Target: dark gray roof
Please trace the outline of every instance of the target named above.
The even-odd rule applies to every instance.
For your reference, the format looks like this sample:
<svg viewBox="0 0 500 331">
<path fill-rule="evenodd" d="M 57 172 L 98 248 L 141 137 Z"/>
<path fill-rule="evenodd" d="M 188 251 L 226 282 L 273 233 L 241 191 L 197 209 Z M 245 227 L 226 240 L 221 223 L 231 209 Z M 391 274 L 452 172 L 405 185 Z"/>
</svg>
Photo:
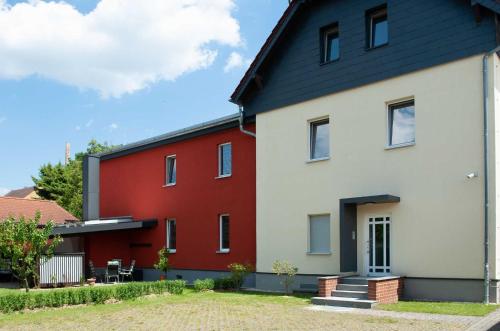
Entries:
<svg viewBox="0 0 500 331">
<path fill-rule="evenodd" d="M 237 113 L 199 124 L 178 130 L 147 139 L 121 146 L 111 151 L 92 155 L 96 157 L 99 157 L 103 160 L 110 159 L 118 157 L 147 149 L 156 147 L 167 144 L 218 131 L 229 128 L 237 127 L 239 124 L 239 113 Z"/>
</svg>

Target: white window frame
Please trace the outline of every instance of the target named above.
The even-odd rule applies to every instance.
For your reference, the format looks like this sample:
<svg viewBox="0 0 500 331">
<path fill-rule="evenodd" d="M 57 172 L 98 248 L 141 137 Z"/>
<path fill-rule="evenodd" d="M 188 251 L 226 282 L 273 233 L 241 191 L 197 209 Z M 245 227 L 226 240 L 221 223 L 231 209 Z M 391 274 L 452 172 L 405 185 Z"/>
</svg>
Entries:
<svg viewBox="0 0 500 331">
<path fill-rule="evenodd" d="M 386 145 L 385 149 L 388 150 L 400 148 L 409 147 L 416 145 L 417 136 L 416 110 L 417 112 L 415 98 L 413 95 L 412 97 L 409 97 L 391 101 L 386 103 Z M 391 113 L 391 108 L 400 104 L 410 103 L 408 102 L 413 102 L 415 113 L 415 124 L 414 133 L 415 137 L 413 142 L 409 142 L 398 144 L 391 144 L 392 126 L 391 120 L 393 120 Z"/>
<path fill-rule="evenodd" d="M 172 249 L 168 246 L 170 246 L 170 223 L 173 222 L 175 223 L 175 228 L 176 226 L 176 219 L 167 219 L 166 222 L 166 249 L 167 249 L 169 253 L 176 253 L 176 248 L 174 249 Z M 176 231 L 177 233 L 177 230 Z"/>
<path fill-rule="evenodd" d="M 307 135 L 308 141 L 308 150 L 307 163 L 311 163 L 321 161 L 329 160 L 331 156 L 331 121 L 330 116 L 325 116 L 321 117 L 312 119 L 307 121 L 308 127 L 308 137 Z M 316 158 L 312 158 L 313 150 L 313 132 L 312 128 L 314 124 L 328 120 L 329 137 L 328 152 L 328 156 L 326 157 Z"/>
<path fill-rule="evenodd" d="M 311 214 L 307 215 L 307 255 L 331 255 L 332 253 L 332 232 L 331 234 L 332 226 L 332 214 L 328 213 L 320 213 L 318 214 Z M 328 216 L 329 220 L 330 227 L 330 231 L 329 235 L 330 239 L 330 244 L 329 251 L 327 252 L 311 252 L 311 218 L 313 217 L 317 217 L 319 216 Z"/>
<path fill-rule="evenodd" d="M 222 247 L 223 243 L 223 230 L 222 223 L 223 217 L 228 217 L 229 219 L 229 226 L 230 224 L 230 215 L 228 214 L 220 214 L 219 217 L 219 223 L 218 221 L 219 227 L 219 248 L 217 252 L 220 253 L 228 253 L 230 252 L 230 248 L 224 248 Z M 230 243 L 231 246 L 231 241 L 229 241 Z M 228 235 L 230 236 L 229 232 Z"/>
<path fill-rule="evenodd" d="M 165 157 L 165 175 L 166 175 L 164 187 L 173 186 L 177 185 L 176 184 L 177 174 L 177 169 L 176 172 L 176 177 L 174 182 L 170 183 L 169 182 L 169 159 L 174 159 L 175 161 L 175 169 L 177 166 L 177 161 L 176 154 L 172 154 L 174 155 L 169 155 Z"/>
<path fill-rule="evenodd" d="M 219 144 L 218 147 L 218 176 L 215 178 L 225 178 L 230 177 L 232 176 L 233 162 L 233 152 L 232 143 L 230 142 L 225 142 L 227 143 Z M 229 145 L 231 146 L 231 170 L 229 174 L 222 174 L 222 154 L 223 146 L 226 146 Z"/>
</svg>

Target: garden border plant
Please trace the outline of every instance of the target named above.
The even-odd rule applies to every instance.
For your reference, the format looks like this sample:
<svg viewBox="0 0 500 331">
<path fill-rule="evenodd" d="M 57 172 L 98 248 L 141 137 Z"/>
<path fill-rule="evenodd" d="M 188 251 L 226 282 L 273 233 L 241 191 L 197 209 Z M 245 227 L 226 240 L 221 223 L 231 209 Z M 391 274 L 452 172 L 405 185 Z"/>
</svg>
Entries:
<svg viewBox="0 0 500 331">
<path fill-rule="evenodd" d="M 133 300 L 140 297 L 152 294 L 159 294 L 168 293 L 177 295 L 182 294 L 186 286 L 186 282 L 182 280 L 171 280 L 167 281 L 145 282 L 135 282 L 113 286 L 84 287 L 72 289 L 58 289 L 24 293 L 16 293 L 0 296 L 0 312 L 7 313 L 31 309 L 51 307 L 60 307 L 69 305 L 90 304 L 102 304 L 111 299 L 115 299 L 120 301 L 129 300 Z"/>
</svg>

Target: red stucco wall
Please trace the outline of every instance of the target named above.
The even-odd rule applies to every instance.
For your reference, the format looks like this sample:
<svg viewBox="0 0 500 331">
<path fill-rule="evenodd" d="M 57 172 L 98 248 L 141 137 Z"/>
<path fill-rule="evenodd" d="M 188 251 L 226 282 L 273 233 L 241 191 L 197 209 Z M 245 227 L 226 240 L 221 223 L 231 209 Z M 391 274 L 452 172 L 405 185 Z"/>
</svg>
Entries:
<svg viewBox="0 0 500 331">
<path fill-rule="evenodd" d="M 122 258 L 126 264 L 132 259 L 136 259 L 138 267 L 152 267 L 156 259 L 158 250 L 166 244 L 165 219 L 177 219 L 177 252 L 170 256 L 173 268 L 211 270 L 225 270 L 228 264 L 234 262 L 247 262 L 255 265 L 256 253 L 256 234 L 255 139 L 240 132 L 235 128 L 199 137 L 109 160 L 101 161 L 100 170 L 100 217 L 132 216 L 135 220 L 146 219 L 158 219 L 158 226 L 153 229 L 102 234 L 87 236 L 86 241 L 87 258 L 92 259 L 97 266 L 104 266 L 105 262 L 112 258 Z M 232 177 L 215 180 L 218 172 L 218 144 L 232 142 Z M 219 243 L 218 220 L 219 214 L 230 214 L 230 254 L 216 254 Z M 174 154 L 177 158 L 177 185 L 170 187 L 163 187 L 165 180 L 165 156 Z"/>
</svg>

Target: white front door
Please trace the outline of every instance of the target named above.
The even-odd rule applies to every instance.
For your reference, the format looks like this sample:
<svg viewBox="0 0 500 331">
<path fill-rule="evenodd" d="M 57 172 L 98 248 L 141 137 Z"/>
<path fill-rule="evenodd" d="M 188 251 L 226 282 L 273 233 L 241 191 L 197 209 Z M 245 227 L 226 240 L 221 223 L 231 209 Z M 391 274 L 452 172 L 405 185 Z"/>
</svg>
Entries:
<svg viewBox="0 0 500 331">
<path fill-rule="evenodd" d="M 368 218 L 368 258 L 367 256 L 368 264 L 368 275 L 387 275 L 391 273 L 390 249 L 391 249 L 390 243 L 391 235 L 391 216 L 374 216 Z"/>
</svg>

